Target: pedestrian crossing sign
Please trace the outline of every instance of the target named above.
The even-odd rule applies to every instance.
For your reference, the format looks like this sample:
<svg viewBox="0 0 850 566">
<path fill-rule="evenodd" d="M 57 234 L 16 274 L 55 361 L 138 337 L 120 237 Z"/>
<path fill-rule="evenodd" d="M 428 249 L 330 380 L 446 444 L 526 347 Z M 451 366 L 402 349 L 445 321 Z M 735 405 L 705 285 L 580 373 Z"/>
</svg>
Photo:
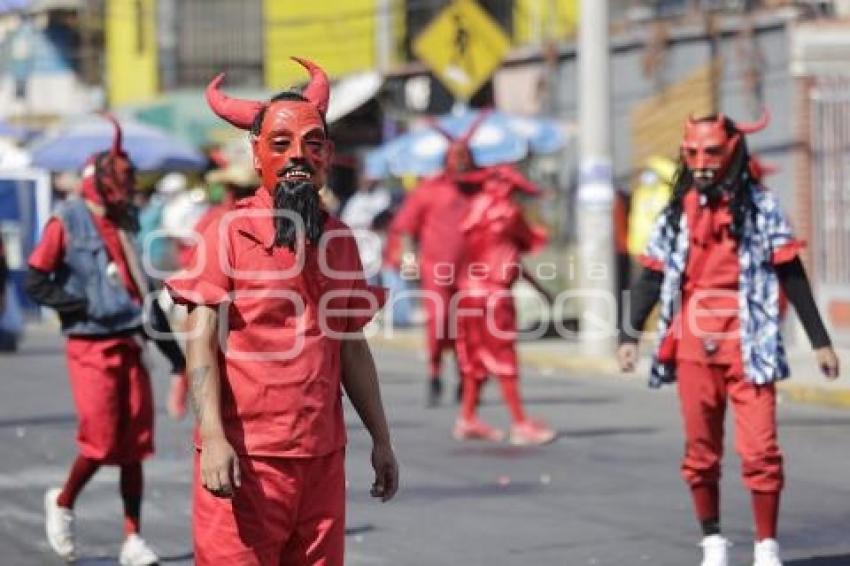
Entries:
<svg viewBox="0 0 850 566">
<path fill-rule="evenodd" d="M 510 39 L 496 21 L 473 0 L 455 0 L 442 11 L 417 37 L 413 46 L 414 53 L 458 99 L 469 100 L 495 71 L 510 48 Z"/>
</svg>

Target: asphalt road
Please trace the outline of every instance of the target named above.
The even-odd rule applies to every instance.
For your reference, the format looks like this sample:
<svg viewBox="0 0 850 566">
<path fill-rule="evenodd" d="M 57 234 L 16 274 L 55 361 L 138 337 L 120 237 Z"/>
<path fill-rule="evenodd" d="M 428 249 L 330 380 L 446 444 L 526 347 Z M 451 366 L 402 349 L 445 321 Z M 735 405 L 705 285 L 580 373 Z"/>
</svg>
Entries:
<svg viewBox="0 0 850 566">
<path fill-rule="evenodd" d="M 410 352 L 379 351 L 378 364 L 402 470 L 402 487 L 396 500 L 384 505 L 370 499 L 369 438 L 350 411 L 347 564 L 404 566 L 607 565 L 687 566 L 699 564 L 698 533 L 678 470 L 682 442 L 674 390 L 647 391 L 642 378 L 622 379 L 567 375 L 559 371 L 526 372 L 524 389 L 531 414 L 548 419 L 561 433 L 556 443 L 541 449 L 457 443 L 449 437 L 456 408 L 451 403 L 432 411 L 422 408 L 424 359 Z M 42 496 L 47 487 L 60 484 L 73 457 L 75 420 L 64 370 L 61 340 L 50 331 L 33 331 L 18 354 L 0 360 L 0 566 L 59 565 L 43 537 Z M 787 486 L 780 529 L 787 566 L 850 566 L 850 412 L 811 406 L 784 404 L 780 408 L 780 438 L 787 460 Z M 163 555 L 163 564 L 192 564 L 189 532 L 190 422 L 172 423 L 162 409 L 166 378 L 160 371 L 155 381 L 158 401 L 157 455 L 146 464 L 146 498 L 143 511 L 144 535 Z M 121 538 L 121 514 L 115 469 L 102 470 L 77 501 L 78 531 L 85 566 L 115 564 Z M 733 565 L 751 564 L 751 535 L 749 497 L 740 485 L 737 460 L 730 441 L 723 489 L 724 531 L 735 542 Z M 494 424 L 506 425 L 508 419 L 492 384 L 486 392 L 482 414 Z"/>
</svg>

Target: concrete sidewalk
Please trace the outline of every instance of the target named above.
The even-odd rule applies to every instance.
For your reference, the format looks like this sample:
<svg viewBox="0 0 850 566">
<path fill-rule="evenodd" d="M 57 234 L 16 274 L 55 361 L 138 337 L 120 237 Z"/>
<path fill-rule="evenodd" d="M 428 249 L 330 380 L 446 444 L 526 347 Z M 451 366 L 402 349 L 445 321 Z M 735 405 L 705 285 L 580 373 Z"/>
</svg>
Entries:
<svg viewBox="0 0 850 566">
<path fill-rule="evenodd" d="M 813 353 L 809 350 L 800 348 L 788 352 L 792 377 L 779 384 L 781 396 L 784 400 L 850 409 L 850 378 L 847 374 L 850 362 L 850 349 L 838 349 L 837 353 L 842 363 L 842 377 L 833 382 L 826 381 L 817 367 Z M 544 338 L 531 341 L 519 342 L 519 353 L 521 362 L 540 371 L 545 375 L 555 370 L 565 370 L 571 373 L 571 377 L 621 376 L 614 357 L 588 356 L 582 352 L 579 344 L 559 338 Z M 368 334 L 370 343 L 375 347 L 400 350 L 423 351 L 425 342 L 422 329 L 395 329 L 373 328 Z M 644 379 L 648 375 L 651 346 L 645 343 L 641 349 L 643 357 L 636 373 L 623 379 Z"/>
</svg>

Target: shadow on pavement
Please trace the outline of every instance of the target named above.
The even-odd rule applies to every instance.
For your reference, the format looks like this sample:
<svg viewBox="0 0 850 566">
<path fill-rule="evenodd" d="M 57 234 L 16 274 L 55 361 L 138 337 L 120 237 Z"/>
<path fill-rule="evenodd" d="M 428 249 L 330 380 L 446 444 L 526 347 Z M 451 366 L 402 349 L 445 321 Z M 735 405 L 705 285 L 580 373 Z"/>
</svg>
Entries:
<svg viewBox="0 0 850 566">
<path fill-rule="evenodd" d="M 119 563 L 117 557 L 107 556 L 98 556 L 94 557 L 81 557 L 72 563 L 76 566 L 115 566 Z M 191 561 L 194 556 L 192 552 L 188 552 L 178 555 L 160 556 L 158 564 L 166 564 L 172 562 L 182 562 Z"/>
<path fill-rule="evenodd" d="M 537 483 L 523 482 L 512 482 L 500 484 L 495 481 L 491 484 L 483 485 L 451 486 L 416 486 L 406 487 L 398 498 L 406 501 L 413 500 L 425 500 L 429 502 L 445 499 L 453 500 L 466 498 L 499 497 L 519 495 L 525 495 L 541 491 L 543 487 Z"/>
<path fill-rule="evenodd" d="M 850 565 L 850 554 L 841 554 L 843 555 L 813 557 L 786 561 L 784 562 L 785 566 L 846 566 Z"/>
<path fill-rule="evenodd" d="M 25 417 L 4 419 L 0 419 L 0 428 L 10 428 L 24 426 L 44 426 L 65 424 L 77 422 L 77 418 L 75 414 L 71 413 L 69 414 L 60 414 Z"/>
<path fill-rule="evenodd" d="M 590 438 L 616 436 L 631 435 L 649 435 L 657 433 L 659 429 L 654 427 L 611 427 L 607 428 L 598 428 L 578 430 L 563 430 L 559 432 L 559 437 L 572 438 Z"/>
<path fill-rule="evenodd" d="M 839 418 L 825 417 L 801 417 L 793 418 L 779 419 L 780 426 L 784 428 L 797 427 L 820 427 L 843 426 L 850 425 L 850 418 L 843 417 Z"/>
</svg>

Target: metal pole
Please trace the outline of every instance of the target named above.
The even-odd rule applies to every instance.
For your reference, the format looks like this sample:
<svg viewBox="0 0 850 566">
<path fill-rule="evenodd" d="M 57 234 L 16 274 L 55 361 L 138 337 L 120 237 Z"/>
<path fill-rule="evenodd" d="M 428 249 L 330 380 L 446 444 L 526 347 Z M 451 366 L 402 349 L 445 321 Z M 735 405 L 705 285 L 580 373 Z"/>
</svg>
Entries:
<svg viewBox="0 0 850 566">
<path fill-rule="evenodd" d="M 577 215 L 578 275 L 580 340 L 586 355 L 607 355 L 612 353 L 615 344 L 616 310 L 613 214 L 614 197 L 611 150 L 611 99 L 609 25 L 609 0 L 581 0 L 578 57 L 579 76 L 580 174 L 577 202 Z"/>
</svg>

